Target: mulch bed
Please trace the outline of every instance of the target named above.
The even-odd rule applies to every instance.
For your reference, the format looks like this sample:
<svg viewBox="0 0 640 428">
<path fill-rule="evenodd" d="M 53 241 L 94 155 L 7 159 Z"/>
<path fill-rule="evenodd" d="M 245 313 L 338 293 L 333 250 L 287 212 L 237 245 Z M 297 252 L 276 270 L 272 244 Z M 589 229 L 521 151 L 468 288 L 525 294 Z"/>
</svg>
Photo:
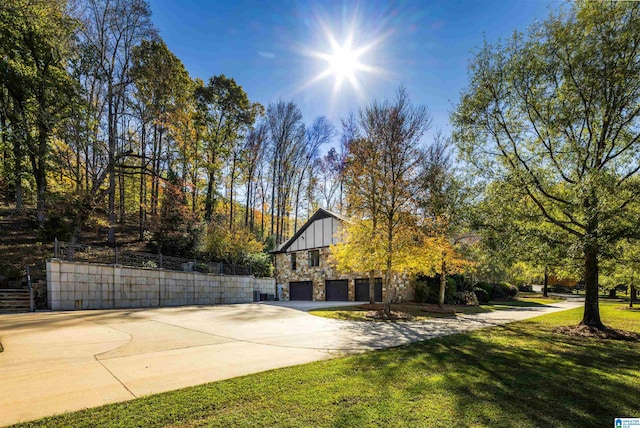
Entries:
<svg viewBox="0 0 640 428">
<path fill-rule="evenodd" d="M 391 311 L 388 315 L 382 310 L 376 310 L 365 313 L 365 317 L 378 320 L 410 320 L 414 318 L 411 315 L 403 312 Z"/>
<path fill-rule="evenodd" d="M 415 317 L 410 314 L 402 311 L 403 306 L 410 306 L 413 308 L 418 307 L 421 312 L 454 315 L 456 312 L 454 307 L 446 306 L 441 308 L 437 305 L 433 304 L 420 304 L 412 303 L 408 305 L 400 303 L 398 304 L 392 304 L 392 311 L 390 315 L 385 314 L 383 304 L 366 304 L 358 305 L 358 308 L 369 310 L 365 316 L 368 318 L 379 320 L 410 320 Z M 399 307 L 400 310 L 393 310 L 394 309 Z"/>
<path fill-rule="evenodd" d="M 600 329 L 594 327 L 582 325 L 576 325 L 572 326 L 562 326 L 552 330 L 556 333 L 573 337 L 605 339 L 625 341 L 640 341 L 640 334 L 626 331 L 608 328 Z"/>
</svg>

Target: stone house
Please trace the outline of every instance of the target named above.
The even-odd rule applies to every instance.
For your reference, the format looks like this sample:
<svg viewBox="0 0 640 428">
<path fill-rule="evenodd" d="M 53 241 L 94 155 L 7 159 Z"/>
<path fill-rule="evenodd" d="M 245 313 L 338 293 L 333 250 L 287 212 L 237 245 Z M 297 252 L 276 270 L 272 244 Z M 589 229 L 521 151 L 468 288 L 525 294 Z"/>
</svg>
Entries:
<svg viewBox="0 0 640 428">
<path fill-rule="evenodd" d="M 338 243 L 340 228 L 345 219 L 338 214 L 320 208 L 291 238 L 273 251 L 276 283 L 282 290 L 282 300 L 345 301 L 369 301 L 369 280 L 367 273 L 340 273 L 330 259 L 330 245 Z M 395 301 L 412 300 L 414 291 L 412 283 L 405 275 L 393 275 L 391 281 L 395 290 Z M 387 292 L 382 282 L 382 272 L 375 272 L 375 301 L 383 301 Z"/>
</svg>

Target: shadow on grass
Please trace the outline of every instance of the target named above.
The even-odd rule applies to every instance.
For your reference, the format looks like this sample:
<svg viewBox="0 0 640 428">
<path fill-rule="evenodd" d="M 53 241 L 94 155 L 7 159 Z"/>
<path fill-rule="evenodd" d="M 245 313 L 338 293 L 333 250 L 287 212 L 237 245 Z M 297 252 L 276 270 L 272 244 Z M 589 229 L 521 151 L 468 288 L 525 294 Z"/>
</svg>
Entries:
<svg viewBox="0 0 640 428">
<path fill-rule="evenodd" d="M 393 353 L 375 352 L 354 361 L 354 370 L 364 372 L 378 366 L 379 380 L 383 385 L 398 385 L 394 394 L 399 392 L 400 385 L 407 400 L 425 401 L 434 400 L 447 400 L 449 411 L 422 422 L 435 425 L 450 422 L 465 426 L 478 424 L 484 426 L 604 426 L 620 415 L 637 414 L 640 409 L 636 387 L 638 345 L 613 343 L 609 341 L 583 340 L 559 336 L 547 331 L 533 331 L 529 328 L 519 326 L 515 327 L 499 327 L 462 336 L 458 335 L 400 348 Z M 425 374 L 408 377 L 402 374 L 408 372 Z M 446 386 L 434 389 L 434 381 Z"/>
</svg>

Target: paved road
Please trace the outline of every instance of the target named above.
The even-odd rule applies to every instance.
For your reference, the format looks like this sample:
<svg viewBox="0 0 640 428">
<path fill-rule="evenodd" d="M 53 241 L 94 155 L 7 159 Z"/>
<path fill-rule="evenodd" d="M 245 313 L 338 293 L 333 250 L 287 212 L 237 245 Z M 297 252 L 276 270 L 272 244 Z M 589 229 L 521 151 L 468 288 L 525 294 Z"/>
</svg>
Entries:
<svg viewBox="0 0 640 428">
<path fill-rule="evenodd" d="M 348 322 L 315 317 L 303 311 L 328 304 L 323 302 L 303 303 L 273 303 L 125 310 L 111 310 L 0 315 L 0 340 L 6 350 L 0 354 L 0 426 L 44 416 L 127 400 L 141 396 L 272 369 L 326 359 L 343 354 L 383 348 L 532 317 L 545 313 L 577 307 L 581 302 L 563 302 L 544 308 L 524 308 L 421 322 L 385 323 Z"/>
</svg>

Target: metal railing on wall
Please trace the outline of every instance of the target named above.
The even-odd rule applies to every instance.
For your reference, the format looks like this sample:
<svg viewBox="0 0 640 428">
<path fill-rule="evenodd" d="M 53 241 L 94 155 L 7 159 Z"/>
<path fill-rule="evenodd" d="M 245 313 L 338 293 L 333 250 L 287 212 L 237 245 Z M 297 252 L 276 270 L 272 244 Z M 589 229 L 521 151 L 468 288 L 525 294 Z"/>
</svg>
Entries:
<svg viewBox="0 0 640 428">
<path fill-rule="evenodd" d="M 252 266 L 234 265 L 218 262 L 207 262 L 158 254 L 135 252 L 120 249 L 116 247 L 103 247 L 60 241 L 56 239 L 54 243 L 54 257 L 61 260 L 101 264 L 114 264 L 122 266 L 190 272 L 196 272 L 229 275 L 252 275 Z"/>
</svg>

